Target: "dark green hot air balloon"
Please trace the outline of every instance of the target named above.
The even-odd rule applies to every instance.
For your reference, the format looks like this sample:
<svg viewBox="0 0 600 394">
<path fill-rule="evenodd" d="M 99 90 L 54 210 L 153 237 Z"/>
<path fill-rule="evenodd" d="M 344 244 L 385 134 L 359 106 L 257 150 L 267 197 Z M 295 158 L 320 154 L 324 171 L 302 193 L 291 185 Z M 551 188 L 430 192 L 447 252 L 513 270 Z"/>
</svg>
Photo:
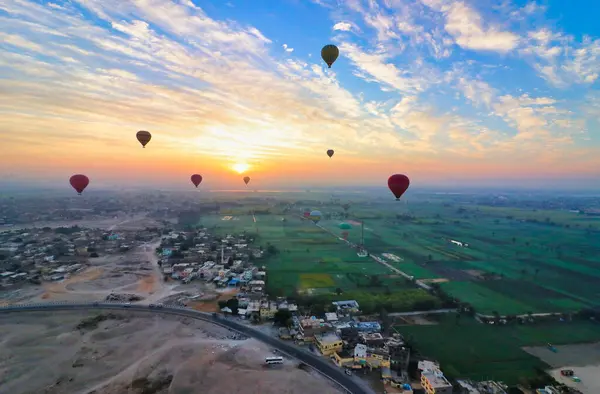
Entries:
<svg viewBox="0 0 600 394">
<path fill-rule="evenodd" d="M 331 68 L 332 64 L 335 62 L 339 55 L 339 49 L 334 45 L 330 44 L 324 46 L 321 51 L 321 55 L 323 60 L 325 61 L 328 66 L 328 68 Z"/>
</svg>

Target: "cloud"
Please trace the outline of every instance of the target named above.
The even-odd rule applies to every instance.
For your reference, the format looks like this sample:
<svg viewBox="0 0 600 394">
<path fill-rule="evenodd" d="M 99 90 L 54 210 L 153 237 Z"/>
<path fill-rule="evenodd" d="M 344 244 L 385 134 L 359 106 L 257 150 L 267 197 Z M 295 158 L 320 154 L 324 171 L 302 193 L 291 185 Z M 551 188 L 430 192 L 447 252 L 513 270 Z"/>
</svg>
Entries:
<svg viewBox="0 0 600 394">
<path fill-rule="evenodd" d="M 359 71 L 356 75 L 368 81 L 380 83 L 402 92 L 413 93 L 424 90 L 426 86 L 434 82 L 434 80 L 429 80 L 419 75 L 411 70 L 401 70 L 392 63 L 387 61 L 387 55 L 385 53 L 371 52 L 366 52 L 357 46 L 351 43 L 344 42 L 340 44 L 340 49 L 351 62 L 356 65 Z"/>
<path fill-rule="evenodd" d="M 429 0 L 422 0 L 424 4 L 437 11 L 442 12 L 446 19 L 445 29 L 455 40 L 456 44 L 466 49 L 486 51 L 508 52 L 516 48 L 519 43 L 519 36 L 509 31 L 504 30 L 499 26 L 484 22 L 483 17 L 474 9 L 461 1 L 449 2 L 451 1 Z"/>
<path fill-rule="evenodd" d="M 66 166 L 84 163 L 89 159 L 102 164 L 102 154 L 81 149 L 82 139 L 91 139 L 97 152 L 120 152 L 129 161 L 128 144 L 136 142 L 126 135 L 142 128 L 154 132 L 154 149 L 167 157 L 209 160 L 285 161 L 292 157 L 312 158 L 330 145 L 345 156 L 380 163 L 400 155 L 408 162 L 445 159 L 507 161 L 519 157 L 524 164 L 553 158 L 583 137 L 586 124 L 566 100 L 546 94 L 515 92 L 510 84 L 487 79 L 494 74 L 478 62 L 458 63 L 453 55 L 470 59 L 461 48 L 505 52 L 512 46 L 500 24 L 492 24 L 463 2 L 427 1 L 427 6 L 402 0 L 371 1 L 355 0 L 342 3 L 332 33 L 347 67 L 327 69 L 317 56 L 304 58 L 286 44 L 281 45 L 287 55 L 282 58 L 279 37 L 265 35 L 254 26 L 230 20 L 217 20 L 195 3 L 173 0 L 73 0 L 54 7 L 31 0 L 6 0 L 2 2 L 0 49 L 0 91 L 0 136 L 11 151 L 38 149 L 40 155 L 51 155 Z M 591 38 L 575 43 L 562 34 L 540 29 L 517 40 L 520 55 L 564 81 L 594 79 L 595 41 Z M 53 141 L 47 153 L 38 144 L 43 135 Z M 466 31 L 456 24 L 471 21 L 475 30 Z M 462 102 L 454 102 L 452 88 L 460 92 Z M 14 164 L 28 156 L 11 156 Z M 0 167 L 12 163 L 0 157 Z M 484 49 L 476 40 L 488 40 Z"/>
<path fill-rule="evenodd" d="M 335 31 L 351 31 L 353 28 L 353 24 L 349 22 L 339 22 L 335 24 L 332 29 Z"/>
</svg>

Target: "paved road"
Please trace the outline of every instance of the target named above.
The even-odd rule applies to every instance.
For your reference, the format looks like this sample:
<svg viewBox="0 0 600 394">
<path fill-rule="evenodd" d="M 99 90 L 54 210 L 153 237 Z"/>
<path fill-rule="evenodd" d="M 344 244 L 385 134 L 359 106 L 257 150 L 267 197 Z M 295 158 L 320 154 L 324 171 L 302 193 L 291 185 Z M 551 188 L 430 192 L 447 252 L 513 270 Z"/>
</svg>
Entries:
<svg viewBox="0 0 600 394">
<path fill-rule="evenodd" d="M 357 378 L 348 376 L 339 368 L 326 359 L 307 352 L 255 329 L 219 315 L 215 319 L 211 314 L 181 307 L 173 307 L 152 308 L 144 305 L 129 305 L 117 303 L 100 303 L 96 305 L 89 303 L 57 303 L 15 305 L 0 307 L 0 313 L 42 311 L 103 309 L 140 311 L 164 314 L 180 315 L 217 324 L 256 339 L 278 350 L 303 362 L 334 382 L 346 391 L 353 394 L 373 394 L 373 391 Z"/>
</svg>

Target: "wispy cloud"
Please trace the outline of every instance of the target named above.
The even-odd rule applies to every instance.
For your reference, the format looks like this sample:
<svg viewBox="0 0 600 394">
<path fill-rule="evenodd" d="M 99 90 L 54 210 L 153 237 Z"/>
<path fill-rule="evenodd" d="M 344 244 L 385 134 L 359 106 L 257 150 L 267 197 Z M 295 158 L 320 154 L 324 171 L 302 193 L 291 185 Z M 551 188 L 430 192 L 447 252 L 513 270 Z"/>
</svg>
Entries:
<svg viewBox="0 0 600 394">
<path fill-rule="evenodd" d="M 324 13 L 332 18 L 321 25 L 339 47 L 341 60 L 328 70 L 317 56 L 303 58 L 304 43 L 293 37 L 266 36 L 265 31 L 242 21 L 213 17 L 197 2 L 174 0 L 78 0 L 43 3 L 31 0 L 3 0 L 0 18 L 0 137 L 11 152 L 24 151 L 61 158 L 61 162 L 93 160 L 103 166 L 100 155 L 80 148 L 86 139 L 118 152 L 125 152 L 134 130 L 147 129 L 155 132 L 156 149 L 171 157 L 202 155 L 207 160 L 272 161 L 320 155 L 325 147 L 333 146 L 346 157 L 382 163 L 399 155 L 416 163 L 442 159 L 504 161 L 519 157 L 523 163 L 548 163 L 560 156 L 584 152 L 579 142 L 588 137 L 586 128 L 593 109 L 582 109 L 581 102 L 562 98 L 555 91 L 521 91 L 511 81 L 503 62 L 504 56 L 533 69 L 552 84 L 592 86 L 599 74 L 600 41 L 589 36 L 577 41 L 572 36 L 547 28 L 510 31 L 510 21 L 495 20 L 474 6 L 479 3 L 447 0 L 353 0 L 340 3 L 320 0 Z M 520 8 L 511 7 L 505 14 L 513 20 L 527 21 L 528 15 L 541 14 L 544 9 L 532 2 Z M 0 166 L 23 162 L 27 154 L 0 157 Z M 493 57 L 487 64 L 480 58 L 469 58 L 476 51 Z M 39 143 L 42 137 L 51 143 L 47 153 Z"/>
</svg>

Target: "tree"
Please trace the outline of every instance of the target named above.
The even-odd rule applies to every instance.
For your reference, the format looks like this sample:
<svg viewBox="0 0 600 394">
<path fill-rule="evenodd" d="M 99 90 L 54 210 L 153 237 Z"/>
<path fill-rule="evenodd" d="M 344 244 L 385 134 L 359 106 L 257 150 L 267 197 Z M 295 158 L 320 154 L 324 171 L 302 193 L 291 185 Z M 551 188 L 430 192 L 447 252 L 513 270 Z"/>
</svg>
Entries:
<svg viewBox="0 0 600 394">
<path fill-rule="evenodd" d="M 337 295 L 341 295 L 343 293 L 342 289 L 338 287 L 338 288 L 335 289 L 335 291 Z"/>
<path fill-rule="evenodd" d="M 274 323 L 280 326 L 288 326 L 288 320 L 292 319 L 292 314 L 289 310 L 283 309 L 277 311 L 274 316 Z"/>
<path fill-rule="evenodd" d="M 232 311 L 233 316 L 238 314 L 239 302 L 240 301 L 236 298 L 232 298 L 226 301 L 226 306 L 230 308 Z"/>
<path fill-rule="evenodd" d="M 226 307 L 227 305 L 227 301 L 223 300 L 219 300 L 218 303 L 219 310 L 220 310 Z"/>
</svg>

